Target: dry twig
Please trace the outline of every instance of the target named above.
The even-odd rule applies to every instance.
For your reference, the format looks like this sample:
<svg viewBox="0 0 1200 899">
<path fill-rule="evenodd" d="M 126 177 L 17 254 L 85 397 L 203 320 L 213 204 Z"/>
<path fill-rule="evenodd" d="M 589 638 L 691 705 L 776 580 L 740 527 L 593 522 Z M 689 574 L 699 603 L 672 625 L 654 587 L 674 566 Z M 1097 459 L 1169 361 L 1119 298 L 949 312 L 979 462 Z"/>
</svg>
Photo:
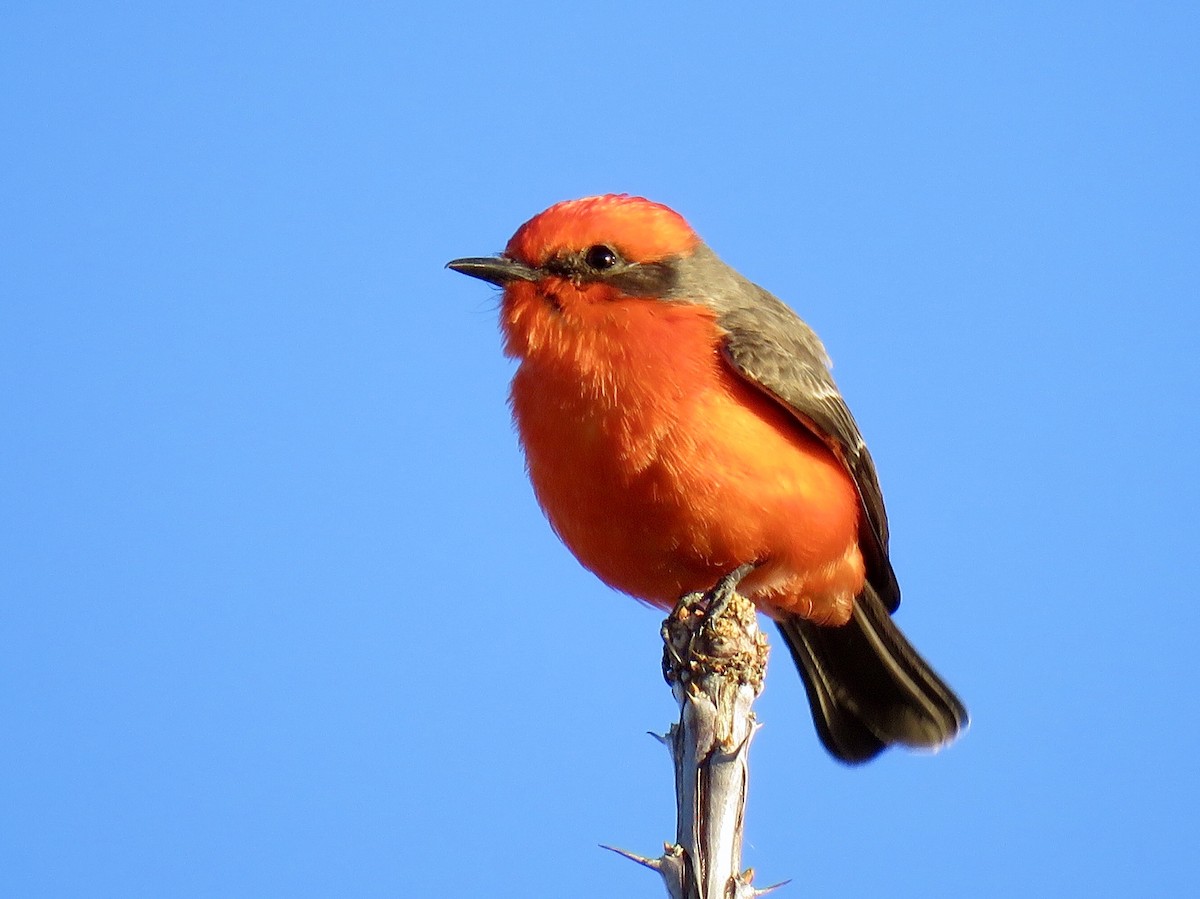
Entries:
<svg viewBox="0 0 1200 899">
<path fill-rule="evenodd" d="M 750 567 L 733 572 L 707 594 L 691 594 L 681 599 L 663 625 L 665 677 L 680 707 L 680 719 L 661 740 L 671 752 L 675 770 L 677 825 L 675 841 L 657 858 L 647 858 L 617 849 L 613 850 L 661 873 L 671 899 L 745 899 L 767 893 L 775 887 L 757 891 L 751 884 L 753 870 L 741 868 L 745 800 L 748 783 L 748 750 L 757 726 L 751 706 L 762 689 L 768 653 L 767 640 L 759 629 L 754 605 L 734 590 Z"/>
</svg>

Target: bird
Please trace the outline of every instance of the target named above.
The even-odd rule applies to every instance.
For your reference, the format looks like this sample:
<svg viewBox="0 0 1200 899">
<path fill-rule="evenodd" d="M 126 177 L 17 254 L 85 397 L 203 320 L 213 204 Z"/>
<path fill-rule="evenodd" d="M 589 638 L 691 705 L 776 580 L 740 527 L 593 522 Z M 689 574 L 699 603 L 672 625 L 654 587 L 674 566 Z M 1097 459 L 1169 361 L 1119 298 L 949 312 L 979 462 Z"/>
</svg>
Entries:
<svg viewBox="0 0 1200 899">
<path fill-rule="evenodd" d="M 935 751 L 951 742 L 968 724 L 967 708 L 900 631 L 892 619 L 901 595 L 889 556 L 888 521 L 875 464 L 830 371 L 830 360 L 818 336 L 791 308 L 720 260 L 677 211 L 639 196 L 609 194 L 556 203 L 520 226 L 499 256 L 455 258 L 446 267 L 501 287 L 500 322 L 504 352 L 517 361 L 509 401 L 535 495 L 552 528 L 583 566 L 613 588 L 657 607 L 670 608 L 685 594 L 705 591 L 743 565 L 748 570 L 735 587 L 775 622 L 801 675 L 819 740 L 833 757 L 850 765 L 865 762 L 892 745 Z"/>
</svg>

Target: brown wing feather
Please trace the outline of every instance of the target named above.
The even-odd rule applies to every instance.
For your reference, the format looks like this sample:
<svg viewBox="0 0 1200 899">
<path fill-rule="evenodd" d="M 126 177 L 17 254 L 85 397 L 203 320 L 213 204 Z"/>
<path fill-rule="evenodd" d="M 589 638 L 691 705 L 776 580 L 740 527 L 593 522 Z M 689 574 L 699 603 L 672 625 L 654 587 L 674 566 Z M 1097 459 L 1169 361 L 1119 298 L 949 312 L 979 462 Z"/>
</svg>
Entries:
<svg viewBox="0 0 1200 899">
<path fill-rule="evenodd" d="M 890 612 L 899 607 L 900 591 L 888 557 L 888 520 L 874 463 L 853 417 L 830 374 L 828 357 L 817 335 L 789 307 L 763 289 L 753 286 L 757 293 L 753 305 L 725 307 L 719 315 L 719 322 L 727 334 L 723 349 L 727 361 L 739 376 L 777 400 L 806 428 L 826 443 L 840 459 L 856 483 L 866 525 L 859 529 L 869 579 Z"/>
<path fill-rule="evenodd" d="M 968 722 L 963 704 L 904 638 L 888 614 L 897 608 L 900 594 L 888 556 L 888 522 L 874 464 L 854 420 L 830 375 L 828 356 L 814 332 L 777 298 L 743 278 L 703 245 L 663 270 L 670 274 L 670 284 L 654 295 L 671 302 L 706 305 L 726 333 L 722 351 L 732 371 L 780 404 L 802 426 L 826 443 L 840 460 L 856 484 L 861 506 L 859 541 L 866 562 L 868 582 L 856 601 L 852 620 L 843 627 L 820 626 L 792 614 L 778 622 L 806 685 L 819 735 L 831 754 L 849 763 L 865 761 L 892 743 L 935 748 L 951 740 Z"/>
</svg>

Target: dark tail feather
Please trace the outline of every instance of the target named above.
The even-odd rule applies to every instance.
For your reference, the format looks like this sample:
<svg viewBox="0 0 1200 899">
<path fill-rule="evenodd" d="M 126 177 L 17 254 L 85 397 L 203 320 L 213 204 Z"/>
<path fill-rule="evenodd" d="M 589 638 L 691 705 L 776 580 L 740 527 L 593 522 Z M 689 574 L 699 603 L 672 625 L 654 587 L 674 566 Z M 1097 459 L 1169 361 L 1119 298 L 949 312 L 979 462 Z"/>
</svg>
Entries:
<svg viewBox="0 0 1200 899">
<path fill-rule="evenodd" d="M 864 763 L 892 744 L 933 749 L 950 742 L 966 725 L 969 717 L 963 704 L 914 649 L 892 621 L 884 605 L 869 585 L 856 601 L 852 620 L 842 627 L 822 626 L 792 616 L 777 623 L 805 683 L 819 737 L 830 753 L 846 763 Z"/>
</svg>

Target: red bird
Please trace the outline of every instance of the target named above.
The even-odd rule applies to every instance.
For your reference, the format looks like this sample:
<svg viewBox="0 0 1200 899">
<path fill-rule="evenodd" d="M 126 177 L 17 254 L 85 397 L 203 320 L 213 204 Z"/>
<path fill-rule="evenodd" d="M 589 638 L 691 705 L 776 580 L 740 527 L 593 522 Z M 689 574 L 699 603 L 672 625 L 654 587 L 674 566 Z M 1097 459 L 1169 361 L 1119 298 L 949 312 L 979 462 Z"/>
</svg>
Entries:
<svg viewBox="0 0 1200 899">
<path fill-rule="evenodd" d="M 847 763 L 866 761 L 891 744 L 935 748 L 952 740 L 968 721 L 965 707 L 901 634 L 889 617 L 899 604 L 899 588 L 888 557 L 888 524 L 875 468 L 853 418 L 830 375 L 828 357 L 816 334 L 783 303 L 720 261 L 677 212 L 642 198 L 611 194 L 556 204 L 521 226 L 500 257 L 455 259 L 452 269 L 504 287 L 501 321 L 506 353 L 520 361 L 511 389 L 513 412 L 538 500 L 556 532 L 582 564 L 612 587 L 660 607 L 669 608 L 685 593 L 705 591 L 744 563 L 754 566 L 737 587 L 777 622 L 805 682 L 819 736 L 830 753 Z"/>
</svg>

